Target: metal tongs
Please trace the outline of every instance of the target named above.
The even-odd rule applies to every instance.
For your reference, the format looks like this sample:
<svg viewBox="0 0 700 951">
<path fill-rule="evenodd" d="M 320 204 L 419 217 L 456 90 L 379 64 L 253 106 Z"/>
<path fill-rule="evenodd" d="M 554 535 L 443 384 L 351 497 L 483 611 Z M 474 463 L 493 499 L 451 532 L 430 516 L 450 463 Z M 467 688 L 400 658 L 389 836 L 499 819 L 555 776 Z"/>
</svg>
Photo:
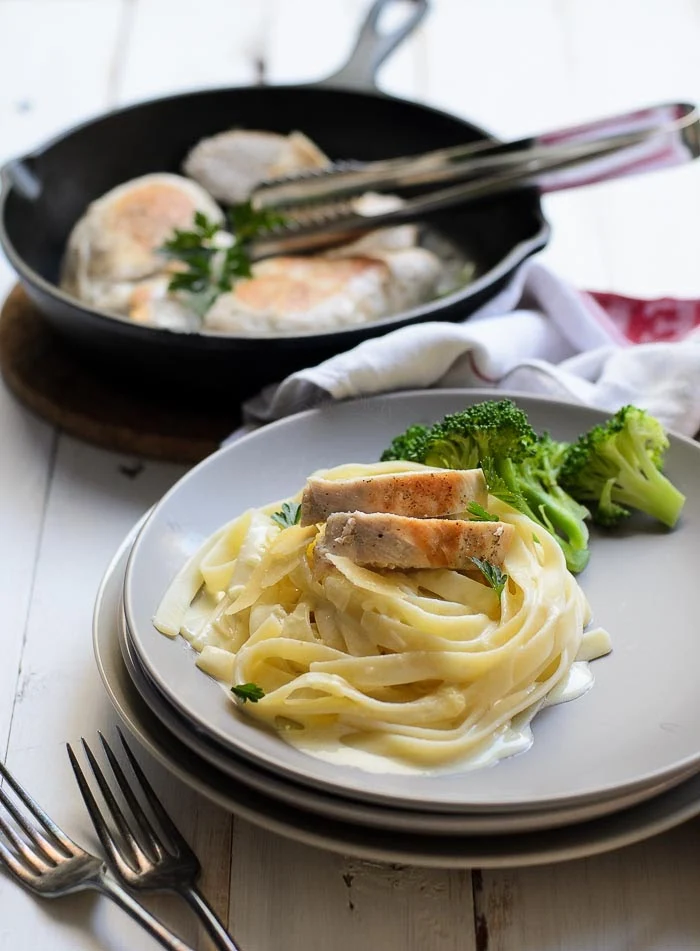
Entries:
<svg viewBox="0 0 700 951">
<path fill-rule="evenodd" d="M 279 210 L 284 222 L 253 243 L 253 256 L 258 257 L 335 245 L 370 230 L 416 220 L 443 209 L 526 187 L 536 187 L 542 193 L 572 188 L 682 164 L 700 155 L 700 115 L 694 105 L 678 103 L 660 105 L 506 143 L 484 140 L 412 156 L 369 162 L 339 162 L 324 168 L 261 183 L 249 196 L 254 208 Z M 386 203 L 377 203 L 377 213 L 368 213 L 367 203 L 358 202 L 357 197 L 368 192 L 402 194 L 402 201 L 387 210 Z M 449 187 L 424 192 L 426 186 L 448 183 Z M 404 191 L 420 190 L 410 198 Z"/>
</svg>

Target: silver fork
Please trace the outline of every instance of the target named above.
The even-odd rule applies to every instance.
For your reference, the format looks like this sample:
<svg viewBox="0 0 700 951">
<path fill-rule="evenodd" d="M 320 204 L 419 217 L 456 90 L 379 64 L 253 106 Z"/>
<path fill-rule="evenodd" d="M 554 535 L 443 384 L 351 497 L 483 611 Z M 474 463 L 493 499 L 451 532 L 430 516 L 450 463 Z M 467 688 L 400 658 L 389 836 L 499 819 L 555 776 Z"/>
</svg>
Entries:
<svg viewBox="0 0 700 951">
<path fill-rule="evenodd" d="M 54 898 L 85 890 L 95 890 L 110 898 L 136 920 L 162 945 L 170 951 L 193 951 L 126 891 L 110 873 L 103 860 L 85 851 L 64 833 L 37 804 L 11 774 L 4 764 L 0 761 L 0 776 L 24 807 L 24 811 L 8 794 L 5 787 L 0 788 L 0 862 L 19 883 L 35 894 L 47 898 Z M 16 822 L 17 829 L 7 820 L 6 815 Z"/>
<path fill-rule="evenodd" d="M 103 772 L 84 738 L 81 742 L 119 836 L 114 835 L 95 799 L 70 744 L 67 744 L 68 753 L 82 795 L 96 831 L 108 857 L 114 873 L 124 885 L 135 890 L 172 891 L 182 896 L 201 919 L 215 944 L 222 951 L 241 951 L 196 885 L 201 868 L 196 856 L 165 810 L 119 730 L 121 742 L 135 776 L 165 838 L 158 833 L 142 807 L 112 750 L 102 734 L 98 733 L 104 750 L 119 787 L 135 821 L 131 826 L 112 792 Z"/>
</svg>

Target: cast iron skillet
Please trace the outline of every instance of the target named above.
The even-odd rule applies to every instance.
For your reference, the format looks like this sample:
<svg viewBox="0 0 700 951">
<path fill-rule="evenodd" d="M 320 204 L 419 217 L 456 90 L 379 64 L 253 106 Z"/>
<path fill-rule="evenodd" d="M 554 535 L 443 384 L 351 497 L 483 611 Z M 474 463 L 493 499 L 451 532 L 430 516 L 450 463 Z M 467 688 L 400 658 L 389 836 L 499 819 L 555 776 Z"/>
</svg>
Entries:
<svg viewBox="0 0 700 951">
<path fill-rule="evenodd" d="M 90 202 L 123 181 L 154 171 L 178 171 L 185 154 L 199 139 L 235 126 L 280 131 L 302 130 L 331 157 L 370 160 L 434 149 L 486 137 L 486 132 L 462 120 L 426 106 L 384 95 L 373 86 L 377 67 L 425 15 L 428 0 L 414 0 L 415 9 L 398 30 L 381 34 L 377 25 L 381 11 L 393 0 L 376 0 L 345 68 L 317 85 L 223 88 L 176 95 L 124 108 L 78 126 L 34 152 L 8 163 L 1 171 L 3 188 L 0 198 L 0 243 L 29 295 L 52 324 L 92 361 L 106 370 L 125 375 L 130 385 L 169 384 L 171 393 L 224 391 L 237 400 L 294 371 L 346 350 L 365 339 L 420 320 L 461 320 L 495 293 L 524 259 L 546 245 L 549 233 L 536 192 L 529 190 L 433 216 L 433 225 L 463 248 L 478 265 L 478 279 L 461 291 L 375 323 L 336 332 L 271 339 L 173 332 L 144 326 L 96 312 L 57 289 L 59 266 L 69 232 Z"/>
</svg>

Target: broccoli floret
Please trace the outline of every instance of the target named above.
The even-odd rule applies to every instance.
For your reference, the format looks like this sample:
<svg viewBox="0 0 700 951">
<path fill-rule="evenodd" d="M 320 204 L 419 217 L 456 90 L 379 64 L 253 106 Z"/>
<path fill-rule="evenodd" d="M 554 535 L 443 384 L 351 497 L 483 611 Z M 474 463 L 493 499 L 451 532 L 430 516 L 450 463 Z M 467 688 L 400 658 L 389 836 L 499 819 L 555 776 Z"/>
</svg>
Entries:
<svg viewBox="0 0 700 951">
<path fill-rule="evenodd" d="M 531 517 L 536 519 L 520 491 L 516 465 L 533 452 L 537 437 L 524 412 L 509 400 L 486 401 L 467 408 L 459 413 L 449 415 L 430 429 L 427 436 L 427 446 L 423 462 L 428 465 L 447 468 L 466 469 L 481 467 L 490 493 Z"/>
<path fill-rule="evenodd" d="M 607 423 L 596 426 L 572 445 L 566 454 L 560 471 L 559 482 L 579 502 L 595 502 L 594 520 L 605 527 L 615 525 L 629 515 L 629 509 L 637 509 L 650 515 L 672 528 L 678 519 L 686 497 L 660 472 L 669 442 L 661 423 L 642 409 L 629 405 L 620 409 Z"/>
<path fill-rule="evenodd" d="M 403 458 L 437 467 L 462 469 L 482 467 L 490 493 L 525 514 L 554 535 L 564 551 L 570 571 L 581 571 L 588 561 L 588 532 L 583 520 L 589 514 L 557 485 L 556 476 L 566 447 L 546 437 L 538 438 L 524 413 L 510 400 L 482 402 L 455 414 L 449 415 L 429 429 L 414 426 L 394 441 L 382 458 Z"/>
<path fill-rule="evenodd" d="M 429 430 L 425 425 L 416 424 L 408 428 L 406 432 L 396 437 L 388 448 L 381 456 L 381 461 L 405 460 L 423 464 L 428 445 L 427 438 Z"/>
<path fill-rule="evenodd" d="M 510 400 L 481 402 L 458 413 L 448 415 L 429 431 L 430 446 L 426 458 L 427 464 L 453 468 L 476 468 L 484 458 L 490 458 L 497 462 L 499 469 L 501 461 L 507 459 L 516 462 L 530 452 L 538 439 L 525 414 Z"/>
</svg>

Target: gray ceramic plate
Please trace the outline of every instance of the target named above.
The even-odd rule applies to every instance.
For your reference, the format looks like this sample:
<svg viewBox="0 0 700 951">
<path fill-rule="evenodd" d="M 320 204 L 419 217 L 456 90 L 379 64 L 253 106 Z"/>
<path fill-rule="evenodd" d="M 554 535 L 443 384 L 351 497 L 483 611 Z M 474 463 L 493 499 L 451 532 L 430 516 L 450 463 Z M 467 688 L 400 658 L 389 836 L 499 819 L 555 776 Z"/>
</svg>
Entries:
<svg viewBox="0 0 700 951">
<path fill-rule="evenodd" d="M 169 733 L 139 696 L 122 661 L 117 624 L 124 569 L 134 537 L 128 538 L 107 570 L 96 600 L 93 629 L 93 643 L 98 670 L 117 714 L 139 743 L 178 779 L 215 803 L 269 830 L 310 845 L 371 860 L 447 868 L 462 867 L 499 868 L 546 864 L 585 857 L 617 849 L 671 829 L 700 813 L 700 777 L 694 777 L 650 801 L 605 818 L 556 830 L 495 836 L 452 835 L 440 836 L 367 828 L 323 817 L 297 807 L 292 807 L 232 779 L 195 754 Z"/>
<path fill-rule="evenodd" d="M 280 775 L 266 770 L 218 746 L 205 735 L 193 728 L 191 721 L 179 715 L 161 694 L 140 665 L 131 645 L 131 640 L 122 610 L 120 609 L 118 627 L 119 646 L 126 669 L 141 698 L 173 737 L 223 773 L 244 784 L 284 803 L 327 817 L 349 823 L 401 832 L 419 832 L 434 835 L 509 835 L 513 833 L 554 829 L 614 813 L 660 794 L 696 772 L 694 767 L 688 774 L 670 782 L 635 791 L 623 797 L 597 800 L 559 809 L 499 813 L 431 812 L 403 809 L 344 798 L 292 782 Z"/>
<path fill-rule="evenodd" d="M 611 632 L 614 654 L 595 663 L 596 686 L 580 700 L 545 710 L 534 722 L 535 744 L 529 752 L 486 769 L 406 777 L 335 766 L 294 749 L 232 707 L 220 688 L 195 668 L 191 649 L 181 640 L 171 641 L 154 630 L 151 620 L 161 596 L 189 553 L 203 538 L 239 512 L 297 491 L 311 470 L 343 462 L 376 460 L 392 437 L 413 422 L 427 422 L 493 394 L 470 391 L 431 391 L 378 397 L 303 413 L 255 432 L 211 456 L 182 479 L 153 510 L 138 537 L 129 560 L 125 586 L 125 610 L 139 661 L 171 704 L 220 745 L 290 779 L 345 796 L 427 811 L 526 811 L 567 807 L 602 798 L 616 798 L 680 778 L 700 762 L 700 642 L 696 629 L 695 555 L 700 537 L 700 493 L 696 489 L 700 448 L 689 440 L 673 436 L 667 473 L 689 497 L 681 524 L 674 532 L 663 531 L 644 519 L 633 520 L 616 535 L 593 535 L 591 562 L 581 579 L 598 622 Z M 549 430 L 555 437 L 572 439 L 604 417 L 587 408 L 529 397 L 516 397 L 537 430 Z"/>
</svg>

